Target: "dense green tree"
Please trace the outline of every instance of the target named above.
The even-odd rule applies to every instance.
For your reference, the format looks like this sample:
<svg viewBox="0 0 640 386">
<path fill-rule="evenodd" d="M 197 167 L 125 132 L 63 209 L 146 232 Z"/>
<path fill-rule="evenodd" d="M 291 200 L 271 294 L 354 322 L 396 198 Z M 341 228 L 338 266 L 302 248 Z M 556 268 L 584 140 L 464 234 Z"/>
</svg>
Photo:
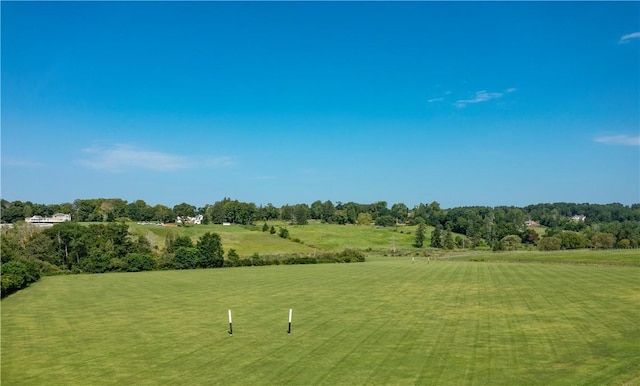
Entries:
<svg viewBox="0 0 640 386">
<path fill-rule="evenodd" d="M 198 267 L 203 268 L 209 268 L 222 267 L 224 263 L 223 259 L 224 253 L 220 237 L 217 233 L 207 232 L 200 237 L 196 244 L 196 248 L 200 251 L 201 259 L 198 263 Z"/>
<path fill-rule="evenodd" d="M 392 212 L 388 209 L 388 205 L 386 201 L 379 201 L 374 203 L 369 206 L 369 211 L 371 214 L 373 219 L 377 222 L 380 217 L 385 216 L 389 216 L 393 217 Z M 357 214 L 355 217 L 357 218 Z M 362 209 L 359 210 L 362 211 Z M 394 221 L 395 224 L 395 218 Z"/>
<path fill-rule="evenodd" d="M 233 265 L 235 265 L 239 259 L 239 256 L 235 249 L 232 248 L 228 250 L 227 255 L 227 259 L 232 262 Z"/>
<path fill-rule="evenodd" d="M 336 209 L 332 201 L 328 200 L 322 204 L 322 218 L 321 216 L 322 221 L 327 222 L 332 222 L 333 215 L 336 210 Z"/>
<path fill-rule="evenodd" d="M 2 264 L 0 269 L 1 273 L 0 280 L 1 284 L 0 293 L 2 297 L 4 297 L 14 292 L 26 287 L 39 279 L 40 275 L 37 265 L 33 261 L 25 260 L 15 260 Z"/>
<path fill-rule="evenodd" d="M 522 235 L 522 242 L 529 244 L 535 244 L 539 238 L 539 234 L 535 230 L 531 228 L 526 228 Z"/>
<path fill-rule="evenodd" d="M 289 230 L 288 232 L 287 228 L 280 228 L 278 235 L 282 238 L 286 239 L 289 238 Z"/>
<path fill-rule="evenodd" d="M 24 244 L 25 254 L 31 258 L 38 260 L 44 261 L 57 266 L 62 264 L 62 261 L 59 255 L 54 252 L 55 251 L 54 240 L 41 231 L 28 239 Z M 3 255 L 5 251 L 5 245 L 2 245 Z"/>
<path fill-rule="evenodd" d="M 309 207 L 305 204 L 299 204 L 294 206 L 292 222 L 297 225 L 307 225 L 308 223 L 309 211 Z"/>
<path fill-rule="evenodd" d="M 193 269 L 198 267 L 202 258 L 199 249 L 194 247 L 178 247 L 175 252 L 172 263 L 173 263 L 173 268 L 178 269 Z"/>
<path fill-rule="evenodd" d="M 369 226 L 370 225 L 374 222 L 373 221 L 370 213 L 359 213 L 357 219 L 357 225 Z"/>
<path fill-rule="evenodd" d="M 390 211 L 390 215 L 395 218 L 398 223 L 404 223 L 406 222 L 408 218 L 409 210 L 407 206 L 403 203 L 397 203 L 393 204 Z"/>
<path fill-rule="evenodd" d="M 424 244 L 426 227 L 425 227 L 424 223 L 420 223 L 417 228 L 416 232 L 414 245 L 418 248 L 422 248 Z"/>
<path fill-rule="evenodd" d="M 331 220 L 330 222 L 335 223 L 342 225 L 347 224 L 348 220 L 348 216 L 344 210 L 335 210 L 332 215 Z"/>
<path fill-rule="evenodd" d="M 310 217 L 315 220 L 322 220 L 323 209 L 323 205 L 321 201 L 320 200 L 316 200 L 311 204 L 310 209 Z"/>
<path fill-rule="evenodd" d="M 1 203 L 0 217 L 3 223 L 13 223 L 19 220 L 24 220 L 26 216 L 25 217 L 24 204 L 20 201 L 16 201 L 10 202 L 3 199 Z"/>
<path fill-rule="evenodd" d="M 594 234 L 591 238 L 592 243 L 595 248 L 604 249 L 613 248 L 616 244 L 616 239 L 614 235 L 610 233 L 601 233 L 603 232 Z"/>
<path fill-rule="evenodd" d="M 184 202 L 182 203 L 174 206 L 173 209 L 174 214 L 178 217 L 178 216 L 182 218 L 193 217 L 196 215 L 196 207 L 187 203 Z"/>
<path fill-rule="evenodd" d="M 124 258 L 125 266 L 126 271 L 133 272 L 146 271 L 150 271 L 156 269 L 157 264 L 151 253 L 130 253 Z"/>
<path fill-rule="evenodd" d="M 393 217 L 389 215 L 384 215 L 377 218 L 376 217 L 375 224 L 378 226 L 386 227 L 391 226 L 395 226 L 396 224 L 396 219 Z"/>
<path fill-rule="evenodd" d="M 269 202 L 265 207 L 261 206 L 256 209 L 256 213 L 255 218 L 259 220 L 266 221 L 277 220 L 280 214 L 279 209 Z"/>
<path fill-rule="evenodd" d="M 543 237 L 539 240 L 537 245 L 539 250 L 548 251 L 561 249 L 562 245 L 562 242 L 560 238 L 553 236 L 549 236 L 551 237 Z"/>
<path fill-rule="evenodd" d="M 522 239 L 519 236 L 515 235 L 510 235 L 503 237 L 500 241 L 505 250 L 510 250 L 508 251 L 516 250 L 520 248 L 522 243 Z"/>
<path fill-rule="evenodd" d="M 184 247 L 194 247 L 192 239 L 188 236 L 184 235 L 180 235 L 176 237 L 175 238 L 172 246 L 175 251 L 179 248 Z"/>
<path fill-rule="evenodd" d="M 82 222 L 99 222 L 103 221 L 103 216 L 100 210 L 100 204 L 101 200 L 97 199 L 87 199 L 81 200 L 79 199 L 74 201 L 74 208 L 75 214 L 73 217 L 75 221 Z"/>
<path fill-rule="evenodd" d="M 455 249 L 455 241 L 454 243 L 452 232 L 450 228 L 447 228 L 444 233 L 443 235 L 442 246 L 443 248 L 451 250 Z"/>
<path fill-rule="evenodd" d="M 558 232 L 557 236 L 561 241 L 561 249 L 579 249 L 587 247 L 588 240 L 581 234 L 577 232 L 571 231 L 563 231 L 559 233 Z"/>
<path fill-rule="evenodd" d="M 434 248 L 441 248 L 443 247 L 442 240 L 442 227 L 438 222 L 437 224 L 432 232 L 431 237 L 431 247 Z"/>
<path fill-rule="evenodd" d="M 176 216 L 172 209 L 164 205 L 158 204 L 153 207 L 153 220 L 162 223 L 167 223 L 175 221 Z"/>
</svg>

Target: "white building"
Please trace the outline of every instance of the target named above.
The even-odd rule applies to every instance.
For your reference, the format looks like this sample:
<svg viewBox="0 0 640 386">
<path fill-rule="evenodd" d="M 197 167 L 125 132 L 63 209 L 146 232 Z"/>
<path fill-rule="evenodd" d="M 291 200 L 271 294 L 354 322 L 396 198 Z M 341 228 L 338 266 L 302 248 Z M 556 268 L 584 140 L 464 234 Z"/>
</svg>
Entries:
<svg viewBox="0 0 640 386">
<path fill-rule="evenodd" d="M 35 215 L 29 218 L 25 218 L 25 222 L 30 223 L 59 223 L 69 221 L 71 221 L 71 217 L 69 214 L 57 213 L 50 217 L 46 217 Z"/>
<path fill-rule="evenodd" d="M 187 217 L 183 219 L 182 217 L 178 216 L 176 219 L 176 223 L 194 224 L 199 225 L 202 223 L 203 219 L 203 215 L 198 215 L 194 217 Z"/>
</svg>

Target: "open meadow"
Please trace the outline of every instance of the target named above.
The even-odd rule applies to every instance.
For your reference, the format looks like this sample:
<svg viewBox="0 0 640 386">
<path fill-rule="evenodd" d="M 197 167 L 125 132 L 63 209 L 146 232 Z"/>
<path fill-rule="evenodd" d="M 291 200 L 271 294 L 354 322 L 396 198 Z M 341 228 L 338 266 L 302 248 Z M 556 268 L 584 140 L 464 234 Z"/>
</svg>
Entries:
<svg viewBox="0 0 640 386">
<path fill-rule="evenodd" d="M 231 248 L 235 249 L 240 256 L 249 256 L 254 253 L 258 253 L 262 255 L 299 253 L 304 254 L 311 254 L 315 250 L 331 252 L 338 252 L 346 248 L 367 249 L 379 251 L 389 251 L 394 248 L 404 249 L 410 249 L 415 240 L 415 226 L 405 226 L 384 228 L 380 227 L 327 224 L 312 221 L 307 225 L 293 225 L 270 221 L 267 226 L 274 226 L 277 231 L 282 226 L 289 231 L 290 239 L 284 239 L 275 234 L 261 231 L 262 224 L 258 223 L 254 226 L 233 225 L 229 226 L 214 224 L 183 227 L 144 225 L 129 223 L 130 231 L 134 234 L 146 236 L 152 244 L 160 249 L 164 248 L 165 239 L 168 233 L 191 237 L 194 241 L 203 234 L 207 232 L 214 232 L 220 235 L 225 252 Z M 428 244 L 431 227 L 427 227 L 426 243 Z"/>
<path fill-rule="evenodd" d="M 365 263 L 254 267 L 47 277 L 2 301 L 2 385 L 11 385 L 232 384 L 352 385 L 367 384 L 520 385 L 640 385 L 640 268 L 631 264 L 572 264 L 570 252 L 552 264 L 509 261 L 503 253 L 504 261 L 473 261 L 462 256 L 428 261 L 426 257 L 371 257 Z M 620 260 L 614 252 L 593 252 L 592 261 Z M 233 337 L 228 334 L 227 309 L 233 310 Z M 294 309 L 291 335 L 287 334 L 288 309 Z"/>
</svg>

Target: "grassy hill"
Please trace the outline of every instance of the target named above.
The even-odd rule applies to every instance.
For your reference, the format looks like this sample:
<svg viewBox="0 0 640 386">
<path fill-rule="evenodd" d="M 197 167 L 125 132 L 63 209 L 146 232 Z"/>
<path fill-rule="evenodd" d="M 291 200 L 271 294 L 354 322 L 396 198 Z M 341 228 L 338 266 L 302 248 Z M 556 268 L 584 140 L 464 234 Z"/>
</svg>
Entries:
<svg viewBox="0 0 640 386">
<path fill-rule="evenodd" d="M 370 257 L 366 263 L 255 267 L 47 277 L 2 301 L 1 381 L 7 385 L 112 385 L 131 384 L 165 385 L 255 384 L 302 385 L 427 384 L 462 385 L 636 385 L 640 383 L 640 314 L 639 267 L 629 266 L 558 264 L 522 264 L 508 254 L 498 254 L 508 261 L 475 261 L 451 259 L 428 260 L 424 258 Z M 593 252 L 592 261 L 607 263 L 630 258 L 611 252 Z M 227 309 L 234 311 L 234 336 L 228 336 Z M 572 256 L 582 261 L 584 252 L 567 252 L 561 259 L 570 264 Z M 288 310 L 293 309 L 292 334 L 286 335 Z M 306 239 L 313 240 L 313 227 L 309 227 Z"/>
<path fill-rule="evenodd" d="M 164 227 L 151 225 L 129 224 L 132 233 L 146 236 L 150 241 L 160 249 L 164 247 L 164 239 L 170 232 L 191 237 L 194 241 L 206 232 L 214 232 L 219 234 L 225 251 L 233 248 L 242 256 L 248 256 L 254 253 L 267 254 L 313 253 L 315 250 L 333 252 L 341 251 L 346 248 L 352 248 L 387 253 L 394 249 L 412 250 L 419 251 L 412 246 L 415 240 L 415 226 L 381 227 L 326 224 L 315 222 L 303 226 L 287 224 L 280 222 L 269 222 L 268 226 L 286 227 L 290 235 L 290 239 L 284 239 L 275 234 L 261 231 L 262 225 L 250 226 L 232 225 L 228 226 L 218 225 L 196 225 L 185 227 Z M 431 231 L 432 227 L 427 227 L 427 233 Z M 428 233 L 425 244 L 429 243 Z"/>
</svg>

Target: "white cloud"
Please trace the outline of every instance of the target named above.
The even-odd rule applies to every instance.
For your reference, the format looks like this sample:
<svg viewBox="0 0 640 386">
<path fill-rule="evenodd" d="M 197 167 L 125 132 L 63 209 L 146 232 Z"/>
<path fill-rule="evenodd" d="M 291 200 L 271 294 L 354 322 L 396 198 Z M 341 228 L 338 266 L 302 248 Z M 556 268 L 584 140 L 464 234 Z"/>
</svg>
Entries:
<svg viewBox="0 0 640 386">
<path fill-rule="evenodd" d="M 80 164 L 90 168 L 112 172 L 121 172 L 135 170 L 168 171 L 173 171 L 191 168 L 202 167 L 209 167 L 230 166 L 234 161 L 229 157 L 202 158 L 140 149 L 127 145 L 115 145 L 109 148 L 91 147 L 83 150 L 87 157 L 79 160 Z"/>
<path fill-rule="evenodd" d="M 445 99 L 441 97 L 438 98 L 432 98 L 427 101 L 428 103 L 432 103 L 442 101 Z"/>
<path fill-rule="evenodd" d="M 611 145 L 634 146 L 640 146 L 640 136 L 632 136 L 622 134 L 624 135 L 601 136 L 594 139 L 595 142 L 607 144 Z"/>
<path fill-rule="evenodd" d="M 458 107 L 464 107 L 468 104 L 472 104 L 484 102 L 488 101 L 492 99 L 500 98 L 504 94 L 497 92 L 488 92 L 483 90 L 476 92 L 475 97 L 469 99 L 457 100 L 454 104 Z"/>
<path fill-rule="evenodd" d="M 464 107 L 469 104 L 473 104 L 485 102 L 495 99 L 500 98 L 506 93 L 511 93 L 516 91 L 516 88 L 509 88 L 502 92 L 488 92 L 484 90 L 476 92 L 474 97 L 470 99 L 465 99 L 457 100 L 454 104 L 455 106 L 460 108 Z"/>
<path fill-rule="evenodd" d="M 619 43 L 620 44 L 626 43 L 631 40 L 640 38 L 640 32 L 635 32 L 623 36 L 620 38 Z"/>
</svg>

